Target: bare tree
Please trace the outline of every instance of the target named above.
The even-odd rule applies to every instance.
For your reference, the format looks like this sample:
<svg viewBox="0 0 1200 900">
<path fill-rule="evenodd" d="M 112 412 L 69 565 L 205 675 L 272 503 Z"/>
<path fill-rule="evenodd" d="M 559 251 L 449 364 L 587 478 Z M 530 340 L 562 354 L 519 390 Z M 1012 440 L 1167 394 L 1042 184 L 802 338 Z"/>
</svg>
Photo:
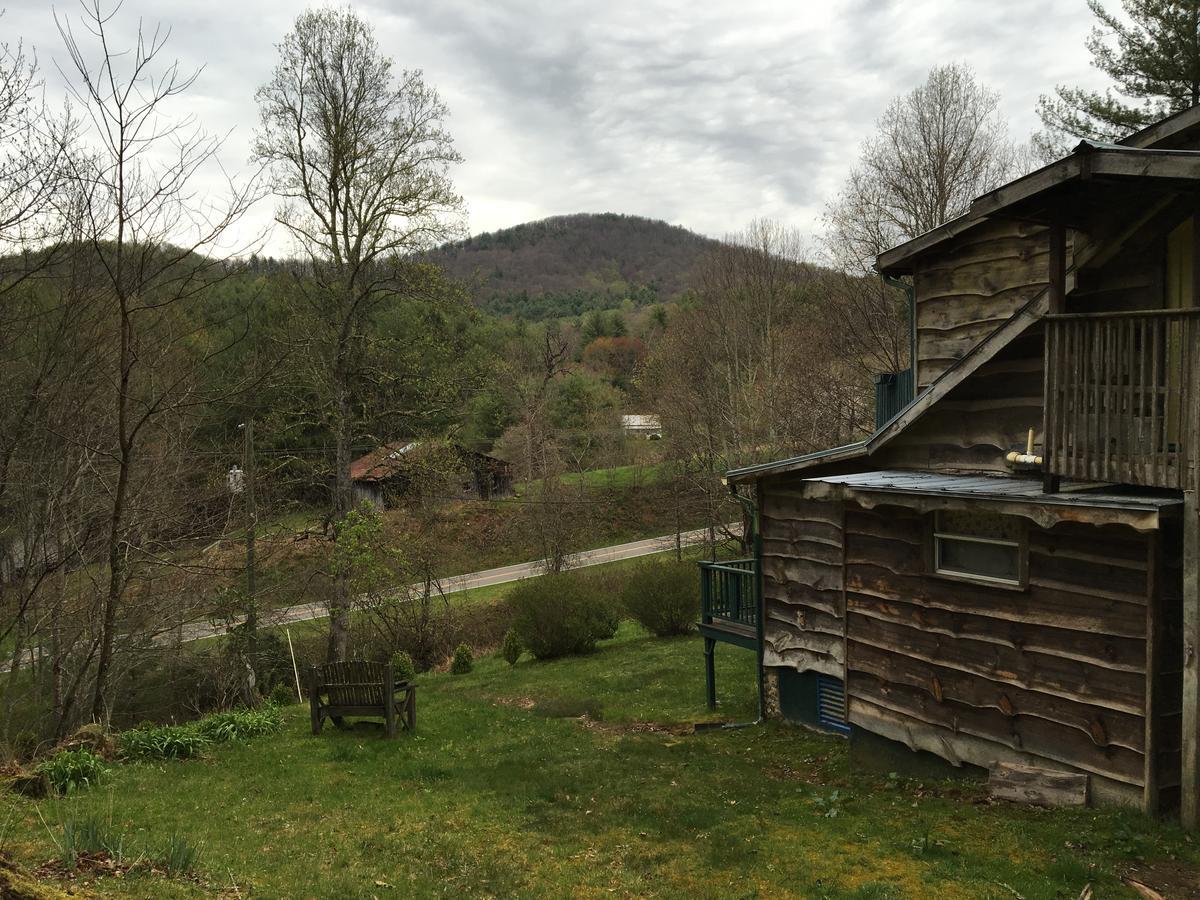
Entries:
<svg viewBox="0 0 1200 900">
<path fill-rule="evenodd" d="M 706 256 L 699 273 L 696 303 L 675 315 L 648 358 L 640 380 L 645 396 L 652 398 L 663 424 L 664 435 L 678 461 L 677 478 L 702 497 L 703 512 L 714 538 L 731 515 L 720 477 L 726 470 L 741 463 L 819 449 L 861 434 L 865 416 L 863 392 L 848 375 L 846 362 L 834 350 L 821 273 L 807 261 L 806 247 L 797 233 L 770 221 L 757 221 L 740 233 L 729 237 Z"/>
<path fill-rule="evenodd" d="M 830 333 L 842 357 L 859 370 L 859 378 L 871 373 L 898 371 L 909 363 L 909 324 L 903 294 L 872 276 L 875 257 L 886 249 L 939 226 L 965 212 L 974 198 L 1031 166 L 1030 150 L 1009 140 L 1006 123 L 999 112 L 999 95 L 979 82 L 972 70 L 962 63 L 933 67 L 924 83 L 893 100 L 877 122 L 875 133 L 863 143 L 859 157 L 835 199 L 825 208 L 824 260 L 832 270 L 824 284 L 833 327 Z"/>
<path fill-rule="evenodd" d="M 1007 124 L 999 112 L 1000 95 L 980 83 L 969 66 L 955 63 L 932 68 L 924 83 L 892 101 L 878 121 L 875 134 L 864 142 L 858 159 L 836 200 L 827 207 L 828 243 L 836 261 L 856 266 L 860 270 L 885 249 L 936 227 L 965 212 L 974 198 L 1013 176 L 1026 158 L 1008 137 Z"/>
<path fill-rule="evenodd" d="M 96 638 L 91 714 L 97 719 L 108 716 L 118 634 L 133 627 L 136 611 L 127 605 L 129 584 L 139 565 L 163 561 L 164 540 L 178 540 L 192 533 L 189 505 L 161 492 L 164 486 L 179 485 L 187 467 L 187 437 L 195 427 L 195 413 L 212 399 L 198 392 L 199 373 L 227 348 L 196 341 L 198 325 L 187 313 L 187 306 L 228 272 L 224 259 L 214 254 L 226 232 L 254 199 L 249 188 L 230 184 L 224 200 L 202 199 L 192 183 L 198 173 L 214 165 L 221 141 L 205 133 L 191 116 L 172 117 L 171 108 L 197 78 L 161 58 L 170 32 L 140 30 L 128 51 L 113 47 L 111 26 L 116 11 L 106 11 L 98 0 L 85 0 L 78 20 L 55 16 L 68 56 L 69 87 L 89 126 L 82 136 L 88 150 L 72 157 L 71 178 L 80 197 L 78 230 L 84 249 L 95 262 L 89 300 L 101 311 L 104 355 L 96 365 L 97 416 L 107 427 L 86 444 L 97 492 L 106 501 L 103 576 L 96 585 Z"/>
<path fill-rule="evenodd" d="M 303 289 L 308 304 L 311 371 L 335 445 L 334 519 L 341 520 L 353 506 L 350 466 L 356 415 L 355 382 L 362 371 L 366 326 L 377 309 L 404 294 L 404 278 L 398 276 L 408 254 L 458 234 L 461 203 L 447 172 L 460 158 L 443 124 L 448 109 L 418 71 L 396 71 L 377 43 L 371 26 L 351 10 L 319 9 L 302 13 L 279 47 L 279 61 L 270 80 L 257 91 L 261 122 L 254 155 L 272 169 L 274 189 L 282 201 L 276 219 L 289 231 L 311 267 L 312 283 Z M 347 578 L 336 579 L 330 611 L 329 658 L 342 659 L 347 653 L 350 599 Z"/>
</svg>

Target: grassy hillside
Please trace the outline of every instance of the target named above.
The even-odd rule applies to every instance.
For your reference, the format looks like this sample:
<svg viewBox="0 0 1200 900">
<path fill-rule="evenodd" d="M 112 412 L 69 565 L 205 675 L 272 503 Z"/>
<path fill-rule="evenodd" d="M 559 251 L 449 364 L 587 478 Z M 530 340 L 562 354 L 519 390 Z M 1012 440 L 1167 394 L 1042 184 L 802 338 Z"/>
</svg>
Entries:
<svg viewBox="0 0 1200 900">
<path fill-rule="evenodd" d="M 669 300 L 689 288 L 700 257 L 714 244 L 713 240 L 661 221 L 614 214 L 580 214 L 550 218 L 448 244 L 428 256 L 454 276 L 474 284 L 473 295 L 478 306 L 492 313 L 534 319 L 578 315 L 589 310 L 619 306 L 626 298 L 639 305 Z"/>
<path fill-rule="evenodd" d="M 283 734 L 214 748 L 201 760 L 116 765 L 110 781 L 53 803 L 8 799 L 3 848 L 31 868 L 60 857 L 66 832 L 96 831 L 123 852 L 123 864 L 105 867 L 103 854 L 73 876 L 73 884 L 109 897 L 582 897 L 1013 898 L 1078 898 L 1089 884 L 1098 898 L 1137 897 L 1120 879 L 1131 875 L 1170 897 L 1187 897 L 1200 857 L 1181 830 L 1129 812 L 1091 809 L 1049 811 L 988 803 L 978 785 L 864 774 L 851 761 L 844 740 L 777 725 L 695 734 L 692 724 L 714 718 L 704 707 L 700 638 L 653 639 L 628 624 L 593 656 L 548 663 L 481 660 L 472 674 L 421 676 L 416 732 L 388 742 L 369 724 L 311 737 L 305 708 L 288 709 Z M 755 715 L 753 654 L 723 646 L 717 654 L 722 719 L 747 720 Z M 136 860 L 156 859 L 173 838 L 200 851 L 191 874 L 168 875 Z M 62 877 L 53 863 L 41 871 L 50 880 Z"/>
</svg>

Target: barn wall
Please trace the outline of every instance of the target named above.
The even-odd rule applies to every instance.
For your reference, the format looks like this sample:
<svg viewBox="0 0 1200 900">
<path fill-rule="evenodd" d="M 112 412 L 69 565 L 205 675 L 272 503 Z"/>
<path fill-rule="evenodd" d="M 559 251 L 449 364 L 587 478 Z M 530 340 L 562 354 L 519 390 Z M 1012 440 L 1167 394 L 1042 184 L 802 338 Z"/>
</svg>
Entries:
<svg viewBox="0 0 1200 900">
<path fill-rule="evenodd" d="M 918 386 L 925 388 L 1047 285 L 1048 237 L 1045 228 L 1015 221 L 998 220 L 981 223 L 917 262 L 914 277 L 917 310 Z"/>
<path fill-rule="evenodd" d="M 1102 798 L 1142 803 L 1145 782 L 1147 621 L 1153 555 L 1149 538 L 1125 527 L 1062 524 L 1048 530 L 1029 525 L 1029 590 L 1016 591 L 927 576 L 925 562 L 926 521 L 920 513 L 898 507 L 862 508 L 848 501 L 845 510 L 846 667 L 850 723 L 952 761 L 985 766 L 1002 759 L 1076 768 L 1093 774 L 1093 787 Z"/>
<path fill-rule="evenodd" d="M 844 618 L 842 584 L 842 500 L 814 497 L 819 487 L 800 483 L 784 486 L 763 484 L 761 508 L 763 593 L 766 611 L 764 626 L 764 665 L 815 671 L 841 678 L 844 673 Z"/>
</svg>

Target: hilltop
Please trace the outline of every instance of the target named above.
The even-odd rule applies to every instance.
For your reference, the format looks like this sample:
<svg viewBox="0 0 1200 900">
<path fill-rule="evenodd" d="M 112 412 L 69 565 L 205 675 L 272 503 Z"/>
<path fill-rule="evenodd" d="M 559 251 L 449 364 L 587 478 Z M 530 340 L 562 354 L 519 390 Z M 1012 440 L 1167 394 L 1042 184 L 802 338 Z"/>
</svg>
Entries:
<svg viewBox="0 0 1200 900">
<path fill-rule="evenodd" d="M 670 300 L 688 289 L 701 257 L 716 241 L 665 222 L 634 216 L 607 213 L 558 216 L 476 236 L 438 248 L 427 256 L 450 274 L 472 284 L 475 303 L 490 313 L 533 319 L 578 315 L 589 310 L 616 307 L 628 298 L 638 306 Z"/>
</svg>

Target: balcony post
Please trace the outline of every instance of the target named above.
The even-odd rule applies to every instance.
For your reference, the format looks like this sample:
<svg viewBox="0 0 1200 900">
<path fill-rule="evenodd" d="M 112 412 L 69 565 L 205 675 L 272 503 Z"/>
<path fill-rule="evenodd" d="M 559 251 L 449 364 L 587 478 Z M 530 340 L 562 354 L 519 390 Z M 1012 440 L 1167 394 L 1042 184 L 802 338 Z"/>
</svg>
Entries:
<svg viewBox="0 0 1200 900">
<path fill-rule="evenodd" d="M 1066 274 L 1066 229 L 1062 222 L 1054 222 L 1049 228 L 1048 281 L 1048 312 L 1052 315 L 1065 312 Z M 1052 452 L 1050 437 L 1052 425 L 1050 386 L 1052 374 L 1050 370 L 1055 361 L 1050 353 L 1049 328 L 1044 338 L 1045 344 L 1043 380 L 1046 385 L 1043 408 L 1043 492 L 1048 493 L 1057 493 L 1061 484 L 1059 477 L 1050 471 Z"/>
<path fill-rule="evenodd" d="M 1184 492 L 1183 553 L 1183 719 L 1181 787 L 1181 820 L 1185 827 L 1194 828 L 1200 825 L 1200 658 L 1200 535 L 1200 508 L 1197 501 L 1197 492 L 1194 486 Z"/>
</svg>

